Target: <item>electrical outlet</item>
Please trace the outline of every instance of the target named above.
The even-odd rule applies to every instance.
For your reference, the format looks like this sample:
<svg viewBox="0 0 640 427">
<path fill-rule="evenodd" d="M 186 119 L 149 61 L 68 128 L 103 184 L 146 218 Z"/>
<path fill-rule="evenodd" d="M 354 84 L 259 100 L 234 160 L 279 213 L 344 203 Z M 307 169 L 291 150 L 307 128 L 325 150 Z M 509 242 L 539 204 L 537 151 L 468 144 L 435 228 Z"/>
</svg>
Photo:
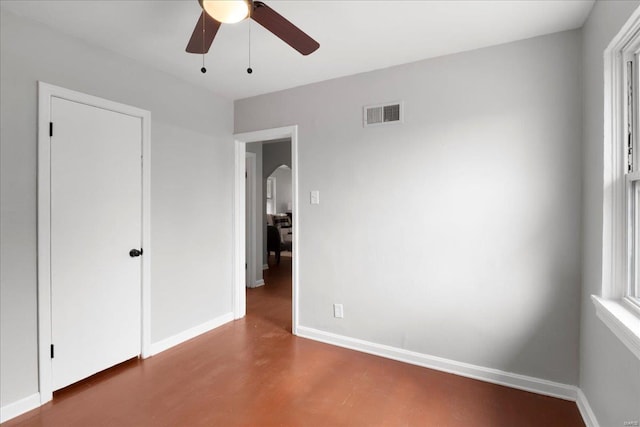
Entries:
<svg viewBox="0 0 640 427">
<path fill-rule="evenodd" d="M 335 304 L 333 305 L 334 311 L 334 317 L 337 318 L 342 318 L 344 317 L 343 306 L 342 304 Z"/>
</svg>

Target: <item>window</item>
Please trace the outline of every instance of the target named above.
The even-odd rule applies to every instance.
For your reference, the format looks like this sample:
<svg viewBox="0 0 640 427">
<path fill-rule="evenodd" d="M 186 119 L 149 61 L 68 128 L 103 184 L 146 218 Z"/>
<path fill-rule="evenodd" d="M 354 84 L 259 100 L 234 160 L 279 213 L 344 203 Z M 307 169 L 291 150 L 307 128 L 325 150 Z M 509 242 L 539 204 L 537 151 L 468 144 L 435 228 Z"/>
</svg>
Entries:
<svg viewBox="0 0 640 427">
<path fill-rule="evenodd" d="M 275 196 L 276 190 L 276 181 L 274 177 L 267 177 L 266 200 L 266 206 L 267 214 L 276 214 L 276 200 Z"/>
<path fill-rule="evenodd" d="M 605 50 L 605 67 L 604 71 L 605 91 L 604 187 L 603 226 L 603 270 L 601 295 L 592 295 L 597 315 L 636 356 L 640 359 L 640 55 L 640 10 L 637 10 Z"/>
<path fill-rule="evenodd" d="M 624 234 L 626 238 L 625 258 L 627 262 L 626 269 L 626 279 L 622 285 L 621 297 L 634 308 L 640 308 L 640 168 L 640 159 L 638 145 L 640 141 L 640 95 L 639 73 L 640 34 L 636 33 L 628 46 L 624 48 L 621 57 L 623 61 L 624 81 L 622 98 L 624 103 L 623 114 L 623 122 L 624 128 L 622 148 L 622 155 L 626 159 L 623 170 L 625 187 L 625 195 L 624 199 L 626 215 Z"/>
<path fill-rule="evenodd" d="M 640 307 L 640 231 L 640 180 L 638 180 L 638 173 L 634 172 L 633 177 L 629 177 L 629 184 L 631 196 L 629 202 L 632 208 L 630 214 L 632 220 L 630 236 L 631 244 L 631 250 L 632 260 L 629 273 L 629 279 L 627 284 L 628 288 L 626 296 L 635 307 Z"/>
</svg>

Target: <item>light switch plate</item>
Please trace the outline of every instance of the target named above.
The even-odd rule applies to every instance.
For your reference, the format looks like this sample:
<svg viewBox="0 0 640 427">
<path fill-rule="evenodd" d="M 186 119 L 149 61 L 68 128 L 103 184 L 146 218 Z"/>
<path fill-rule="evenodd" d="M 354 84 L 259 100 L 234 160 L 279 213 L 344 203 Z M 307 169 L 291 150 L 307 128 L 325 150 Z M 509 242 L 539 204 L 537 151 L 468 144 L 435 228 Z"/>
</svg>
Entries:
<svg viewBox="0 0 640 427">
<path fill-rule="evenodd" d="M 317 190 L 313 190 L 310 194 L 310 203 L 313 204 L 320 204 L 319 191 Z"/>
<path fill-rule="evenodd" d="M 344 316 L 343 305 L 341 304 L 334 304 L 333 309 L 334 307 L 334 317 L 337 318 L 343 318 Z"/>
</svg>

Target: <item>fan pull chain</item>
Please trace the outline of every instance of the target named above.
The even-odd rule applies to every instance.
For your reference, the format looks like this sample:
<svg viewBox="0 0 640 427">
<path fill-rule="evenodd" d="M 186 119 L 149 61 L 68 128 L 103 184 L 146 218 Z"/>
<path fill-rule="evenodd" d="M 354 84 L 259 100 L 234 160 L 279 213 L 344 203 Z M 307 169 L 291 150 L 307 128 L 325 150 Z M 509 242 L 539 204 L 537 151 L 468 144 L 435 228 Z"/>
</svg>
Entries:
<svg viewBox="0 0 640 427">
<path fill-rule="evenodd" d="M 249 50 L 248 54 L 249 60 L 249 66 L 246 71 L 247 71 L 248 74 L 251 74 L 253 71 L 251 67 L 251 23 L 249 20 Z"/>
<path fill-rule="evenodd" d="M 207 70 L 205 66 L 205 38 L 206 34 L 205 29 L 206 22 L 204 13 L 202 13 L 202 53 L 203 51 L 202 58 L 202 66 L 201 71 L 203 74 L 207 72 Z"/>
</svg>

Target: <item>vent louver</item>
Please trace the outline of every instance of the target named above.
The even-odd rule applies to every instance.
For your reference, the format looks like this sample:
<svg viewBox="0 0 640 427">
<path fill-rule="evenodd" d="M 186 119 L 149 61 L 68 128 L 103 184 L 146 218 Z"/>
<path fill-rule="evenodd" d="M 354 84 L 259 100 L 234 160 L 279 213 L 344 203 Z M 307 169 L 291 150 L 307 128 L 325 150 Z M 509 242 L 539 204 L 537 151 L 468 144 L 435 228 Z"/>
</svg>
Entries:
<svg viewBox="0 0 640 427">
<path fill-rule="evenodd" d="M 366 109 L 366 124 L 377 124 L 383 122 L 383 108 L 381 107 L 372 107 L 374 108 L 370 108 Z"/>
<path fill-rule="evenodd" d="M 364 106 L 364 126 L 366 127 L 374 125 L 379 125 L 395 123 L 402 123 L 402 104 L 400 101 L 395 103 L 391 103 L 368 106 Z"/>
</svg>

